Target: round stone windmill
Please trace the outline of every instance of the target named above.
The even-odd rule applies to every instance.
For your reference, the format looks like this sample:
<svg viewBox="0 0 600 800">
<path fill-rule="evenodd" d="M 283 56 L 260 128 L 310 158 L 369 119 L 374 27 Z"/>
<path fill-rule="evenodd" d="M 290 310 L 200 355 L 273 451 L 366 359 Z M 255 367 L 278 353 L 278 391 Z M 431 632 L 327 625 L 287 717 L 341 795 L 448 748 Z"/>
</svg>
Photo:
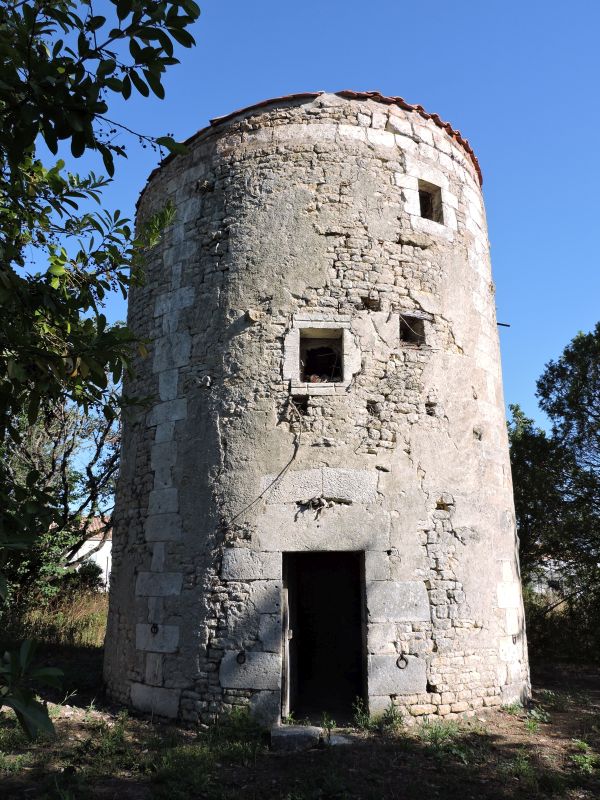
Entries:
<svg viewBox="0 0 600 800">
<path fill-rule="evenodd" d="M 425 715 L 451 716 L 524 698 L 530 690 L 492 280 L 479 166 L 467 141 L 439 117 L 399 99 L 374 92 L 298 94 L 270 100 L 216 120 L 189 140 L 187 154 L 171 157 L 153 173 L 138 205 L 140 223 L 172 201 L 177 214 L 161 243 L 147 253 L 145 283 L 130 293 L 129 326 L 148 343 L 149 357 L 138 360 L 125 394 L 150 400 L 127 415 L 116 510 L 105 676 L 112 697 L 160 716 L 207 720 L 237 705 L 248 705 L 257 718 L 274 723 L 286 714 L 315 717 L 325 711 L 341 720 L 359 696 L 374 715 L 394 703 L 407 718 Z"/>
</svg>

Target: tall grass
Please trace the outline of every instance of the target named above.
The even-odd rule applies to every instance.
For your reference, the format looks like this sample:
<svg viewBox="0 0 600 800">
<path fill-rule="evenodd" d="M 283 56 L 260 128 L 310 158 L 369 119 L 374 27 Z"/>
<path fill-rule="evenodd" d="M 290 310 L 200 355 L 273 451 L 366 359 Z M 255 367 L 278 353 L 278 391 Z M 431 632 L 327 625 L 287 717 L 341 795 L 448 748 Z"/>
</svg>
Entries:
<svg viewBox="0 0 600 800">
<path fill-rule="evenodd" d="M 108 607 L 108 593 L 100 592 L 85 592 L 71 595 L 48 604 L 38 604 L 32 603 L 16 617 L 6 620 L 6 632 L 10 638 L 18 640 L 26 638 L 30 638 L 42 643 L 80 647 L 102 647 L 104 640 Z"/>
</svg>

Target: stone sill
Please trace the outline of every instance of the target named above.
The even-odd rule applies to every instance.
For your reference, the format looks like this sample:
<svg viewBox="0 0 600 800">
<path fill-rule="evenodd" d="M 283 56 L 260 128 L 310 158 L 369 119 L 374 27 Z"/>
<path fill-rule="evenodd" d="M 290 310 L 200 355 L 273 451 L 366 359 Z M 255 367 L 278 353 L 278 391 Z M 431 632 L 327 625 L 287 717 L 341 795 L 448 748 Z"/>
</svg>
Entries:
<svg viewBox="0 0 600 800">
<path fill-rule="evenodd" d="M 290 381 L 290 393 L 292 396 L 296 395 L 309 396 L 328 396 L 345 394 L 350 384 L 350 381 L 339 382 L 335 383 L 306 383 L 298 381 Z"/>
</svg>

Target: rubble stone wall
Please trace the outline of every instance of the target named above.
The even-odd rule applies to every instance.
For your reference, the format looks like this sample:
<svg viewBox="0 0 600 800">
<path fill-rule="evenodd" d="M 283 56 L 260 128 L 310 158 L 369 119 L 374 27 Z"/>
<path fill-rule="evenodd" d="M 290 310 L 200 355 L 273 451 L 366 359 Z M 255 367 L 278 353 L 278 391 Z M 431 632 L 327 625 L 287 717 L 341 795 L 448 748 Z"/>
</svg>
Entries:
<svg viewBox="0 0 600 800">
<path fill-rule="evenodd" d="M 105 675 L 112 697 L 160 716 L 206 721 L 234 705 L 247 704 L 265 721 L 277 721 L 281 710 L 282 553 L 313 550 L 365 552 L 367 690 L 372 714 L 394 702 L 407 717 L 438 715 L 449 717 L 525 697 L 530 689 L 492 279 L 484 208 L 475 166 L 462 146 L 432 121 L 392 105 L 325 94 L 317 98 L 280 101 L 238 115 L 196 136 L 187 154 L 172 159 L 153 176 L 138 206 L 141 221 L 172 200 L 177 217 L 160 244 L 148 252 L 145 283 L 131 291 L 128 325 L 148 343 L 149 357 L 137 360 L 125 394 L 147 400 L 127 415 L 114 527 L 113 566 Z M 303 329 L 341 329 L 344 379 L 336 383 L 304 383 L 297 362 Z M 440 187 L 443 224 L 421 217 L 418 180 Z M 401 319 L 421 321 L 425 341 L 417 344 L 401 338 Z"/>
</svg>

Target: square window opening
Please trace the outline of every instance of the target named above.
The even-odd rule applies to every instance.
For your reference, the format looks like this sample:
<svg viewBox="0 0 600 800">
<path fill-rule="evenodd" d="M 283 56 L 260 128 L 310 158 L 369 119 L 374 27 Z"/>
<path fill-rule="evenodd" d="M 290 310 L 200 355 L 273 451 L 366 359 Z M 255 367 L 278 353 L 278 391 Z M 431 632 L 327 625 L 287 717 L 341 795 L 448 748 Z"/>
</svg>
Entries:
<svg viewBox="0 0 600 800">
<path fill-rule="evenodd" d="M 299 366 L 300 380 L 309 383 L 330 383 L 343 381 L 343 329 L 331 328 L 305 328 L 300 331 L 300 362 Z"/>
<path fill-rule="evenodd" d="M 431 220 L 439 224 L 443 224 L 443 208 L 442 203 L 441 188 L 423 180 L 418 180 L 418 190 L 419 196 L 420 214 L 422 218 Z"/>
<path fill-rule="evenodd" d="M 402 314 L 400 317 L 400 338 L 401 342 L 417 345 L 421 345 L 425 344 L 425 327 L 424 320 L 418 317 Z"/>
</svg>

